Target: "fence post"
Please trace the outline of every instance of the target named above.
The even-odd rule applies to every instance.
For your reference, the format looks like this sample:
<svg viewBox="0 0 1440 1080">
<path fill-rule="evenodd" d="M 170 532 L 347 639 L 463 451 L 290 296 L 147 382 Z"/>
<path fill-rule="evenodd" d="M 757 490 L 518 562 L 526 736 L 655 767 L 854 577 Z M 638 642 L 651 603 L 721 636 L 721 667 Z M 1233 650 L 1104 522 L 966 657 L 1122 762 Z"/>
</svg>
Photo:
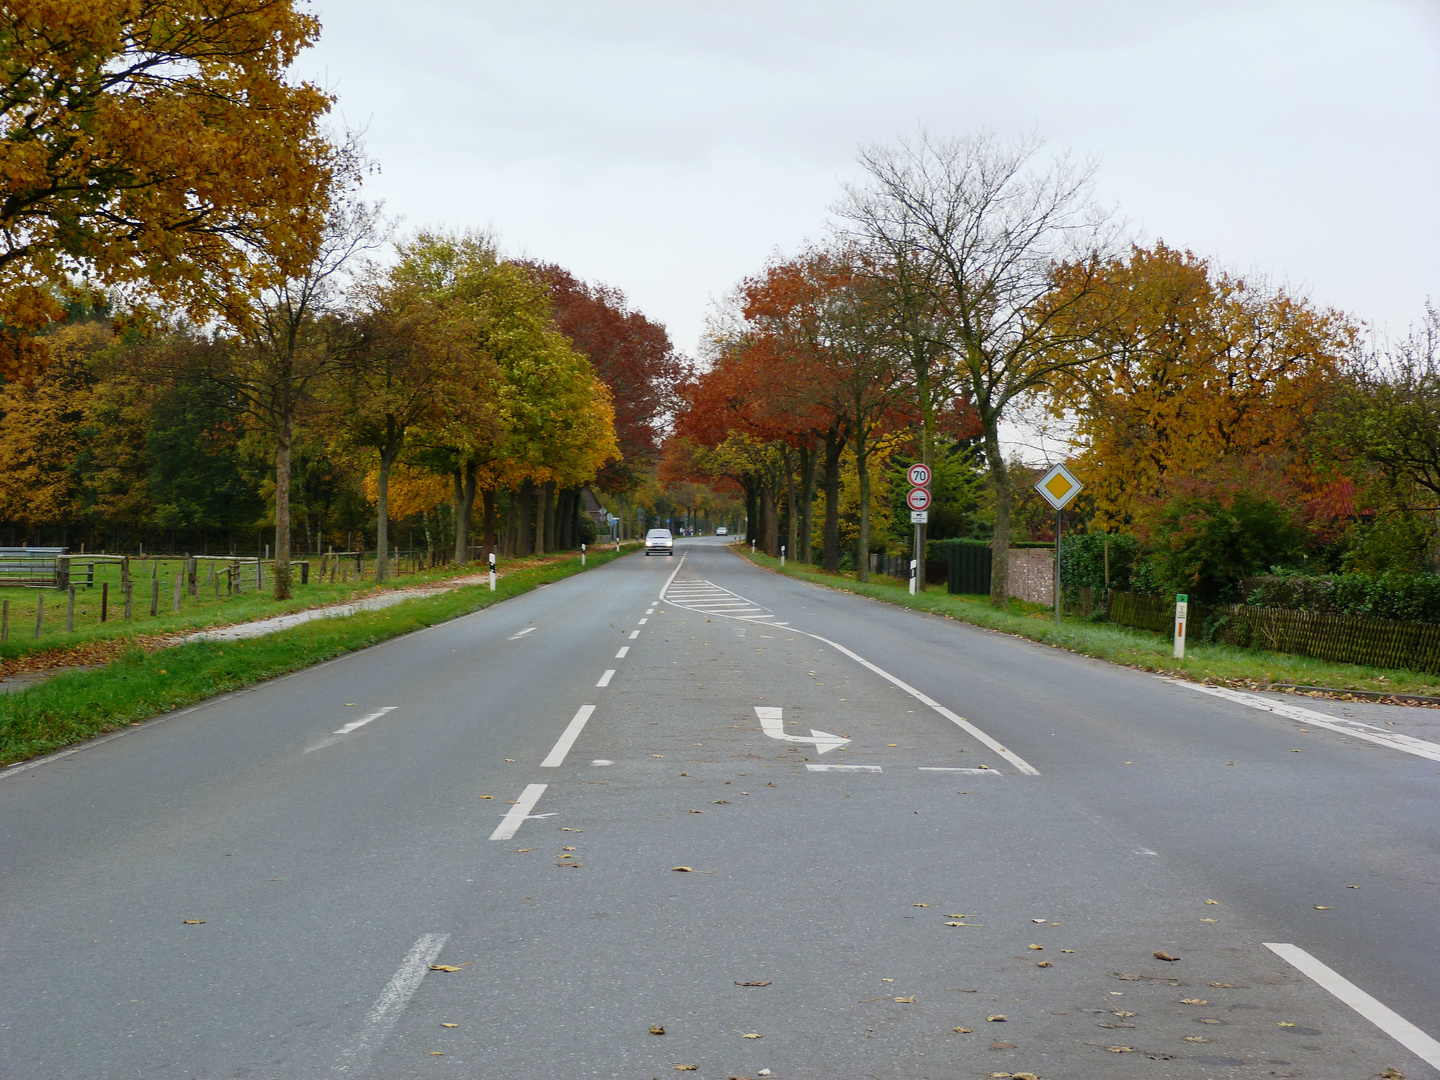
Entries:
<svg viewBox="0 0 1440 1080">
<path fill-rule="evenodd" d="M 1173 658 L 1183 659 L 1185 654 L 1185 643 L 1188 606 L 1188 598 L 1186 594 L 1177 594 L 1175 609 L 1174 640 Z"/>
<path fill-rule="evenodd" d="M 130 580 L 129 556 L 125 556 L 121 558 L 121 582 L 122 586 L 128 585 Z"/>
<path fill-rule="evenodd" d="M 172 605 L 172 612 L 178 613 L 181 609 L 181 600 L 184 575 L 182 566 L 181 571 L 177 571 L 174 583 Z"/>
<path fill-rule="evenodd" d="M 108 613 L 108 582 L 102 582 L 101 586 L 102 590 L 101 596 L 100 615 L 100 622 L 103 623 L 107 621 Z"/>
<path fill-rule="evenodd" d="M 263 563 L 257 559 L 256 568 L 256 588 L 259 592 L 263 587 Z M 267 557 L 268 555 L 268 544 L 267 546 Z"/>
<path fill-rule="evenodd" d="M 158 614 L 159 588 L 159 582 L 158 577 L 152 577 L 152 582 L 150 608 L 150 616 L 155 618 Z"/>
<path fill-rule="evenodd" d="M 37 615 L 34 638 L 38 639 L 41 635 L 43 619 L 43 605 L 44 599 L 43 594 L 37 594 Z"/>
<path fill-rule="evenodd" d="M 67 586 L 66 633 L 73 633 L 74 629 L 75 591 L 74 586 Z"/>
<path fill-rule="evenodd" d="M 133 618 L 133 581 L 127 581 L 124 585 L 124 618 L 127 622 Z"/>
<path fill-rule="evenodd" d="M 310 565 L 308 560 L 299 564 L 300 566 L 300 584 L 308 586 L 309 570 Z"/>
</svg>

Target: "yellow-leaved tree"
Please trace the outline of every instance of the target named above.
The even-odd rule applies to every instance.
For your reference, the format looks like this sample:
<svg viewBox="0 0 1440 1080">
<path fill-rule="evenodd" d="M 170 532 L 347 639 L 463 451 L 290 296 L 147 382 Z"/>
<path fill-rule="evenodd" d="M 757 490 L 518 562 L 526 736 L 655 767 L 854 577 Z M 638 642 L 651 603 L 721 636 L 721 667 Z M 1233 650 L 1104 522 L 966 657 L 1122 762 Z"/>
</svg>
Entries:
<svg viewBox="0 0 1440 1080">
<path fill-rule="evenodd" d="M 64 317 L 63 297 L 85 285 L 136 286 L 138 297 L 181 308 L 201 322 L 236 297 L 299 272 L 313 260 L 326 214 L 334 151 L 318 127 L 333 99 L 312 84 L 287 80 L 287 68 L 320 31 L 318 21 L 289 0 L 7 0 L 0 25 L 0 377 L 24 376 L 43 366 L 47 350 L 35 331 Z"/>
</svg>

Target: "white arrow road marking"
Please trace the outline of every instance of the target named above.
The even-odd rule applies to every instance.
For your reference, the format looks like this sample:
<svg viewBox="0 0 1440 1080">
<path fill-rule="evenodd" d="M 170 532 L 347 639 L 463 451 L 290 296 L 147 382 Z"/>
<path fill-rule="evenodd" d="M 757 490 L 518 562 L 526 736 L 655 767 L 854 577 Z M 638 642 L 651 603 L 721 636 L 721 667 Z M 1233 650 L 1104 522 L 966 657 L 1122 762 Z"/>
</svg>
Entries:
<svg viewBox="0 0 1440 1080">
<path fill-rule="evenodd" d="M 756 706 L 755 711 L 760 720 L 763 731 L 767 736 L 779 740 L 798 742 L 811 742 L 815 744 L 817 753 L 821 754 L 849 743 L 851 739 L 818 730 L 812 728 L 810 737 L 788 734 L 783 730 L 783 710 L 779 707 L 768 707 Z"/>
<path fill-rule="evenodd" d="M 1440 1068 L 1440 1042 L 1351 982 L 1304 950 L 1292 944 L 1265 942 L 1265 946 L 1411 1051 L 1431 1065 Z"/>
</svg>

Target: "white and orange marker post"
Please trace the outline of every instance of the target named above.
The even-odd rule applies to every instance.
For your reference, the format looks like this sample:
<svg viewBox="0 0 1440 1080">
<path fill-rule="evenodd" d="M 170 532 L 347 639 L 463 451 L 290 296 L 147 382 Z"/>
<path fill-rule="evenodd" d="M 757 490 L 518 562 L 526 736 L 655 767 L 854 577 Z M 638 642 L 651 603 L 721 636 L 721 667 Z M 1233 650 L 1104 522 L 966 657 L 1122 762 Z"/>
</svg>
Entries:
<svg viewBox="0 0 1440 1080">
<path fill-rule="evenodd" d="M 1183 659 L 1185 654 L 1185 643 L 1188 606 L 1188 594 L 1177 594 L 1176 601 L 1173 656 L 1177 659 Z"/>
</svg>

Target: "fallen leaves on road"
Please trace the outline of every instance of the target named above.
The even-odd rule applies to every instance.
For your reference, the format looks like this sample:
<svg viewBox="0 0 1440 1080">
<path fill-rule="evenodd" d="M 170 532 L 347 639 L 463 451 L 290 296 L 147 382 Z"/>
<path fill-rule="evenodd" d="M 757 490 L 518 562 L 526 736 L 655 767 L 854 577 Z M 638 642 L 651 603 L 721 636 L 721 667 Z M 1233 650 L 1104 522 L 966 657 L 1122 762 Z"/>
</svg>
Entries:
<svg viewBox="0 0 1440 1080">
<path fill-rule="evenodd" d="M 1331 910 L 1330 906 L 1315 905 L 1315 910 L 1319 910 L 1322 911 L 1327 910 Z"/>
<path fill-rule="evenodd" d="M 669 1063 L 674 1070 L 681 1071 L 698 1071 L 698 1065 L 694 1064 L 687 1064 Z"/>
<path fill-rule="evenodd" d="M 916 999 L 913 995 L 909 997 L 894 997 L 893 1000 L 896 1003 L 904 1003 L 906 1004 L 915 1003 Z"/>
<path fill-rule="evenodd" d="M 1205 903 L 1208 905 L 1217 905 L 1218 907 L 1219 902 L 1212 899 L 1206 899 Z"/>
<path fill-rule="evenodd" d="M 1245 986 L 1237 984 L 1228 984 L 1216 982 L 1210 982 L 1208 985 L 1214 988 L 1238 989 L 1249 988 Z"/>
<path fill-rule="evenodd" d="M 439 1025 L 446 1028 L 458 1028 L 459 1024 L 455 1023 L 447 1023 L 443 1022 Z"/>
<path fill-rule="evenodd" d="M 675 872 L 694 872 L 692 867 L 686 866 L 675 866 L 670 869 Z"/>
<path fill-rule="evenodd" d="M 957 1033 L 973 1033 L 973 1029 L 970 1029 L 962 1027 L 956 1027 L 952 1030 Z"/>
<path fill-rule="evenodd" d="M 1190 1036 L 1184 1037 L 1184 1041 L 1195 1043 L 1199 1043 L 1208 1042 L 1207 1038 L 1199 1036 Z"/>
<path fill-rule="evenodd" d="M 649 1029 L 650 1034 L 655 1035 L 662 1035 L 666 1034 L 666 1028 L 662 1025 L 651 1025 Z"/>
<path fill-rule="evenodd" d="M 515 853 L 526 853 L 531 852 L 536 849 L 527 848 L 523 849 L 513 849 Z"/>
<path fill-rule="evenodd" d="M 1106 1049 L 1111 1052 L 1117 1053 L 1134 1052 L 1134 1048 L 1127 1046 L 1107 1046 Z"/>
<path fill-rule="evenodd" d="M 1118 1018 L 1130 1018 L 1136 1015 L 1134 1012 L 1119 1010 L 1112 1010 L 1113 1014 Z"/>
<path fill-rule="evenodd" d="M 457 972 L 466 966 L 470 966 L 476 962 L 472 961 L 459 965 L 430 965 L 429 970 L 448 972 Z"/>
<path fill-rule="evenodd" d="M 1275 1026 L 1286 1027 L 1293 1027 L 1298 1026 L 1293 1022 L 1277 1022 Z"/>
<path fill-rule="evenodd" d="M 489 795 L 486 795 L 478 797 L 482 800 L 490 800 L 494 798 L 493 796 Z"/>
<path fill-rule="evenodd" d="M 749 1039 L 759 1039 L 763 1038 L 763 1034 L 757 1033 L 748 1033 L 742 1035 L 742 1038 Z"/>
<path fill-rule="evenodd" d="M 1198 1022 L 1205 1024 L 1219 1024 L 1222 1022 L 1218 1019 L 1210 1018 L 1201 1018 Z"/>
<path fill-rule="evenodd" d="M 1017 1048 L 1017 1044 L 1006 1043 L 997 1041 L 992 1043 L 990 1048 L 1000 1050 Z"/>
<path fill-rule="evenodd" d="M 1053 966 L 1051 962 L 1047 960 L 1037 962 L 1037 967 L 1046 968 Z"/>
<path fill-rule="evenodd" d="M 1154 957 L 1163 961 L 1172 962 L 1177 962 L 1180 958 L 1172 955 L 1163 950 L 1158 950 L 1153 953 Z"/>
<path fill-rule="evenodd" d="M 1003 1014 L 995 1014 L 987 1016 L 987 1022 L 1007 1022 L 1007 1017 Z"/>
<path fill-rule="evenodd" d="M 920 907 L 922 908 L 931 906 L 927 903 L 915 903 L 911 905 L 915 907 Z"/>
<path fill-rule="evenodd" d="M 562 831 L 577 833 L 583 832 L 583 830 L 574 828 L 566 827 L 562 827 L 561 830 Z"/>
<path fill-rule="evenodd" d="M 750 981 L 737 981 L 734 985 L 745 987 L 762 987 L 771 985 L 772 980 L 752 980 Z"/>
<path fill-rule="evenodd" d="M 1213 918 L 1201 918 L 1199 921 L 1206 923 L 1215 923 L 1219 921 Z"/>
<path fill-rule="evenodd" d="M 426 1052 L 431 1056 L 444 1056 L 443 1052 L 433 1051 Z"/>
<path fill-rule="evenodd" d="M 1030 950 L 1035 951 L 1043 950 L 1043 946 L 1036 944 L 1030 944 L 1029 947 Z"/>
<path fill-rule="evenodd" d="M 1208 1000 L 1195 998 L 1187 998 L 1181 999 L 1180 1003 L 1195 1006 L 1201 1006 L 1209 1004 Z"/>
<path fill-rule="evenodd" d="M 204 924 L 207 920 L 199 919 L 188 919 L 183 921 L 185 925 L 199 925 Z"/>
<path fill-rule="evenodd" d="M 694 814 L 703 814 L 705 811 L 698 809 L 693 809 L 693 808 L 689 810 L 689 813 Z"/>
</svg>

